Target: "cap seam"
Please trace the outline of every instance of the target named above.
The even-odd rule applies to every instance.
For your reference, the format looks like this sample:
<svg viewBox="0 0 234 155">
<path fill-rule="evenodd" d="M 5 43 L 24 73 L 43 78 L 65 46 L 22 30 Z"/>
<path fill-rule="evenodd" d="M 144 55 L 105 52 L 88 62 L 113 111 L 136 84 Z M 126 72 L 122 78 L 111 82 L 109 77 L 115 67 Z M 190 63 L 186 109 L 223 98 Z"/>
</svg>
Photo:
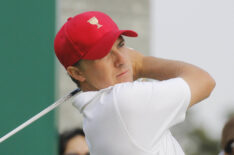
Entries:
<svg viewBox="0 0 234 155">
<path fill-rule="evenodd" d="M 72 46 L 72 47 L 74 51 L 78 50 L 76 49 L 77 47 L 80 52 L 78 52 L 82 54 L 83 55 L 78 55 L 77 52 L 72 52 L 77 56 L 78 56 L 79 61 L 80 59 L 81 58 L 85 55 L 83 51 L 84 50 L 81 50 L 79 46 L 75 46 L 75 45 L 71 38 L 70 39 L 70 35 L 68 31 L 67 32 L 67 28 L 68 24 L 67 26 L 68 22 L 65 26 L 65 34 L 68 40 Z"/>
</svg>

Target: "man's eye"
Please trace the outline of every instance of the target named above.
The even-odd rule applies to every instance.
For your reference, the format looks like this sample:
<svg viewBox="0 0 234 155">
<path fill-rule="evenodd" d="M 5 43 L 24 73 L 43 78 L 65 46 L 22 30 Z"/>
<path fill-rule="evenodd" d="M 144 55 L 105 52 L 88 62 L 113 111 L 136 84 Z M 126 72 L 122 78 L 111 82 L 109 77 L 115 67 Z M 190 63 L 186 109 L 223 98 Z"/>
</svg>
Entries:
<svg viewBox="0 0 234 155">
<path fill-rule="evenodd" d="M 121 42 L 119 45 L 119 47 L 123 47 L 125 44 L 125 42 Z"/>
</svg>

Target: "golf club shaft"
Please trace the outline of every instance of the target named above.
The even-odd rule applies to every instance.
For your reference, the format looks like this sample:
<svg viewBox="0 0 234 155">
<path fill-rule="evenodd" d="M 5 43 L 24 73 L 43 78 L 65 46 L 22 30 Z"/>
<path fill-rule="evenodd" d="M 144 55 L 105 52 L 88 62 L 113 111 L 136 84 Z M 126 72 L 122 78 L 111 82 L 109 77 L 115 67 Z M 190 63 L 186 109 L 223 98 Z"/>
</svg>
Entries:
<svg viewBox="0 0 234 155">
<path fill-rule="evenodd" d="M 80 89 L 77 89 L 73 91 L 67 95 L 63 97 L 45 109 L 25 122 L 16 128 L 5 135 L 1 138 L 0 139 L 0 143 L 1 143 L 13 135 L 21 130 L 35 121 L 49 112 L 54 109 L 61 104 L 65 102 L 71 98 L 73 96 L 79 92 L 80 92 Z"/>
</svg>

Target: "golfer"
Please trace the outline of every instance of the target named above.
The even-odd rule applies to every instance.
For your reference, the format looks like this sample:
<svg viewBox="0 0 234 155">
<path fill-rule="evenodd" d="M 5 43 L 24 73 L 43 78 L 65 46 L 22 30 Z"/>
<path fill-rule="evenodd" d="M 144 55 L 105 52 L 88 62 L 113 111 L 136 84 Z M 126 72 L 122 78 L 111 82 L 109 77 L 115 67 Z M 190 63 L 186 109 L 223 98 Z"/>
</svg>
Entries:
<svg viewBox="0 0 234 155">
<path fill-rule="evenodd" d="M 54 43 L 55 52 L 58 59 L 65 68 L 72 79 L 83 92 L 75 97 L 74 106 L 84 115 L 83 126 L 84 130 L 91 155 L 181 155 L 185 153 L 170 132 L 171 127 L 185 120 L 186 111 L 193 105 L 208 97 L 215 86 L 215 81 L 207 72 L 193 65 L 183 62 L 163 59 L 150 56 L 145 56 L 133 49 L 127 46 L 123 36 L 133 37 L 137 37 L 137 33 L 131 30 L 120 30 L 114 21 L 107 15 L 101 12 L 93 11 L 82 13 L 68 19 L 56 35 Z M 150 78 L 156 80 L 144 81 L 136 80 L 140 78 Z"/>
</svg>

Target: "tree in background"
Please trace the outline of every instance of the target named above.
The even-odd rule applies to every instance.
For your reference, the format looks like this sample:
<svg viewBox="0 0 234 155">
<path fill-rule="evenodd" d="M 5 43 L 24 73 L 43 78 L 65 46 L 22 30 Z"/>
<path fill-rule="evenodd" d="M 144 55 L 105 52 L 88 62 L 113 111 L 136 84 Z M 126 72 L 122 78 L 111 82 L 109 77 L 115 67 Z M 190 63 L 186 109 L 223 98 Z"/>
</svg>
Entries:
<svg viewBox="0 0 234 155">
<path fill-rule="evenodd" d="M 217 155 L 220 151 L 220 149 L 219 144 L 220 144 L 219 140 L 211 138 L 212 137 L 208 136 L 207 131 L 202 128 L 197 128 L 188 133 L 188 137 L 193 141 L 193 145 L 189 147 L 194 147 L 195 144 L 196 148 L 197 149 L 192 149 L 193 152 L 190 152 L 191 149 L 187 148 L 186 150 L 186 154 L 193 155 Z"/>
<path fill-rule="evenodd" d="M 213 138 L 214 137 L 209 136 L 208 131 L 201 127 L 197 128 L 197 124 L 194 124 L 193 117 L 193 113 L 192 111 L 188 112 L 190 113 L 187 117 L 184 123 L 181 124 L 172 129 L 172 132 L 173 134 L 181 145 L 183 149 L 187 155 L 218 155 L 221 149 L 220 142 L 221 144 L 221 137 L 217 139 Z M 232 112 L 227 112 L 226 117 L 225 115 L 226 120 L 234 116 L 234 111 L 230 111 Z"/>
</svg>

